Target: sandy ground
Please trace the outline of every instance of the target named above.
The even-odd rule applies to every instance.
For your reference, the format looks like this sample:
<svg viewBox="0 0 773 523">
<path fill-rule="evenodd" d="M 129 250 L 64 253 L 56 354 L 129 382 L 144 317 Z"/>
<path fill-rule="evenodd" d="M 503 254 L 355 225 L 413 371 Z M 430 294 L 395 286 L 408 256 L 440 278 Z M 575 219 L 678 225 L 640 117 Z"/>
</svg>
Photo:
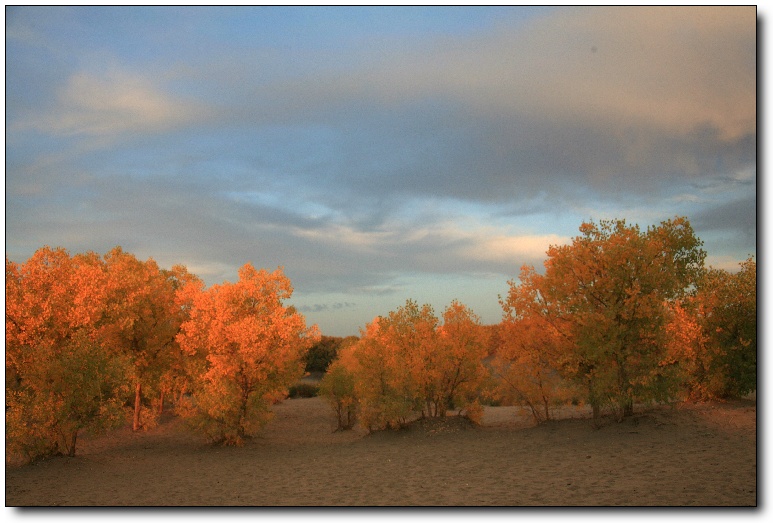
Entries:
<svg viewBox="0 0 773 523">
<path fill-rule="evenodd" d="M 750 401 L 664 407 L 643 411 L 619 424 L 609 419 L 596 429 L 579 409 L 566 409 L 561 415 L 570 418 L 533 427 L 530 418 L 514 407 L 487 407 L 482 426 L 473 427 L 460 420 L 414 426 L 408 430 L 367 435 L 361 430 L 335 433 L 332 413 L 320 398 L 286 400 L 274 407 L 276 416 L 260 436 L 240 448 L 212 446 L 183 430 L 180 420 L 169 416 L 154 431 L 134 434 L 127 428 L 98 438 L 82 439 L 76 458 L 61 457 L 21 467 L 6 467 L 6 506 L 374 506 L 385 505 L 412 506 L 684 506 L 753 506 L 757 504 L 756 402 Z"/>
</svg>

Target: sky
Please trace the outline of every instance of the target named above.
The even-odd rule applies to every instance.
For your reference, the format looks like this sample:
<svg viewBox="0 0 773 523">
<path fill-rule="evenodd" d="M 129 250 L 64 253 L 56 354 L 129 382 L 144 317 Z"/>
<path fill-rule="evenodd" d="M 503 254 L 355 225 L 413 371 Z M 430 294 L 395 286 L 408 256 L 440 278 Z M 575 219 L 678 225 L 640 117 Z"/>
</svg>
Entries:
<svg viewBox="0 0 773 523">
<path fill-rule="evenodd" d="M 6 7 L 5 44 L 5 246 L 8 259 L 22 263 L 43 245 L 104 253 L 118 244 L 141 259 L 153 258 L 164 268 L 183 263 L 209 285 L 236 280 L 238 268 L 246 263 L 271 270 L 281 265 L 295 288 L 290 302 L 327 336 L 357 335 L 366 324 L 411 300 L 432 305 L 438 317 L 454 298 L 469 306 L 487 324 L 501 320 L 499 300 L 524 264 L 542 268 L 548 246 L 572 242 L 582 221 L 623 218 L 644 227 L 686 215 L 704 244 L 708 265 L 730 270 L 757 252 L 757 15 L 755 7 L 719 7 Z"/>
</svg>

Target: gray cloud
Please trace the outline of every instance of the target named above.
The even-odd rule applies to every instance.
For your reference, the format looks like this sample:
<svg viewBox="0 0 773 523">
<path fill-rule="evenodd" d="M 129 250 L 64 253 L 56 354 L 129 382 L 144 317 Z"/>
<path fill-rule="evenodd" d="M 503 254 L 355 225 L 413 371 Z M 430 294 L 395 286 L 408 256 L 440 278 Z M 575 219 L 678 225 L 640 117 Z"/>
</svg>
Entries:
<svg viewBox="0 0 773 523">
<path fill-rule="evenodd" d="M 579 9 L 555 12 L 516 32 L 504 24 L 497 31 L 456 38 L 440 38 L 419 48 L 389 48 L 344 66 L 338 56 L 324 56 L 309 73 L 299 68 L 283 75 L 285 55 L 258 52 L 239 61 L 194 61 L 163 74 L 108 70 L 104 79 L 77 72 L 60 89 L 60 108 L 38 118 L 39 127 L 102 134 L 136 129 L 169 130 L 183 125 L 188 133 L 215 125 L 222 136 L 242 135 L 236 157 L 250 160 L 318 189 L 312 197 L 334 206 L 392 207 L 394 198 L 430 194 L 476 201 L 530 200 L 542 190 L 574 192 L 574 186 L 593 186 L 600 192 L 659 190 L 673 178 L 714 175 L 717 169 L 731 170 L 754 162 L 756 127 L 756 28 L 753 8 L 638 8 Z M 184 99 L 173 92 L 176 85 L 195 86 Z M 218 149 L 209 158 L 220 159 L 230 151 Z M 313 54 L 302 63 L 314 63 Z"/>
<path fill-rule="evenodd" d="M 318 303 L 311 305 L 307 305 L 299 306 L 298 310 L 303 313 L 314 312 L 319 312 L 336 311 L 349 308 L 356 307 L 356 303 L 346 302 L 336 302 L 331 304 L 329 303 Z"/>
<path fill-rule="evenodd" d="M 757 200 L 755 195 L 755 197 L 719 204 L 706 209 L 695 216 L 694 225 L 697 229 L 708 231 L 737 231 L 742 233 L 749 238 L 754 238 L 756 232 L 757 210 Z"/>
<path fill-rule="evenodd" d="M 641 215 L 655 222 L 689 210 L 696 229 L 722 245 L 732 236 L 756 235 L 754 172 L 756 168 L 756 21 L 754 8 L 639 8 L 555 9 L 523 25 L 507 21 L 459 36 L 433 35 L 418 39 L 387 39 L 356 49 L 285 49 L 281 46 L 211 37 L 196 41 L 199 11 L 188 13 L 176 31 L 177 40 L 149 60 L 128 60 L 129 48 L 93 50 L 81 59 L 76 41 L 86 26 L 71 10 L 64 12 L 73 36 L 54 43 L 46 32 L 11 24 L 8 45 L 6 183 L 7 255 L 21 261 L 44 243 L 103 252 L 117 244 L 143 257 L 153 256 L 164 266 L 182 262 L 212 283 L 234 278 L 238 266 L 248 261 L 263 267 L 285 266 L 296 287 L 310 293 L 345 292 L 350 296 L 395 296 L 408 291 L 399 285 L 400 273 L 516 275 L 520 264 L 540 265 L 547 246 L 575 233 L 580 219 Z M 355 300 L 337 299 L 304 305 L 321 313 Z M 159 23 L 143 29 L 143 40 L 160 46 Z M 573 221 L 570 228 L 546 225 L 546 220 Z M 45 60 L 28 49 L 46 50 Z M 610 208 L 619 215 L 598 216 Z"/>
<path fill-rule="evenodd" d="M 421 49 L 387 51 L 362 67 L 315 70 L 314 75 L 276 84 L 259 84 L 251 97 L 247 87 L 225 92 L 221 118 L 273 130 L 287 137 L 277 160 L 287 167 L 287 158 L 323 156 L 328 158 L 309 171 L 302 165 L 290 165 L 289 175 L 322 186 L 318 197 L 339 205 L 342 186 L 353 206 L 393 206 L 393 199 L 429 194 L 476 201 L 530 200 L 541 191 L 575 193 L 578 186 L 595 188 L 600 195 L 625 191 L 658 193 L 674 179 L 712 176 L 754 163 L 756 142 L 756 29 L 753 9 L 689 8 L 640 8 L 578 9 L 547 16 L 524 32 L 501 27 L 497 32 L 454 40 L 442 39 Z M 291 145 L 297 129 L 317 129 L 314 152 Z"/>
</svg>

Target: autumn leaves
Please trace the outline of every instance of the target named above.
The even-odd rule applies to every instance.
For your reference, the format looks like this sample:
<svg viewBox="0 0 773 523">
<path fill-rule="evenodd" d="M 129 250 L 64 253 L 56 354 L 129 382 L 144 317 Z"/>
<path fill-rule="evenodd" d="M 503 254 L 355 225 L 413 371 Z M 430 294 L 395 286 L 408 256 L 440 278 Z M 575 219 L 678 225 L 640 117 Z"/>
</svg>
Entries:
<svg viewBox="0 0 773 523">
<path fill-rule="evenodd" d="M 606 408 L 620 417 L 630 414 L 635 403 L 741 395 L 756 389 L 756 263 L 750 258 L 736 274 L 704 267 L 705 254 L 687 219 L 677 218 L 643 231 L 620 220 L 583 224 L 570 244 L 549 248 L 544 273 L 526 266 L 501 302 L 504 317 L 498 326 L 483 326 L 473 311 L 455 300 L 437 317 L 431 307 L 411 301 L 366 325 L 357 341 L 346 345 L 328 369 L 319 389 L 332 405 L 341 430 L 358 423 L 371 430 L 401 426 L 414 417 L 442 417 L 452 410 L 479 421 L 484 398 L 528 406 L 538 423 L 550 418 L 553 408 L 568 401 L 588 403 L 597 416 Z M 31 459 L 52 454 L 74 454 L 80 431 L 98 431 L 127 422 L 127 410 L 134 430 L 152 427 L 170 398 L 189 425 L 212 441 L 237 445 L 258 432 L 270 418 L 270 404 L 284 398 L 288 387 L 303 375 L 303 356 L 319 338 L 316 326 L 307 327 L 303 316 L 285 302 L 292 297 L 292 285 L 281 269 L 271 272 L 244 265 L 236 282 L 204 287 L 203 282 L 181 266 L 161 270 L 153 260 L 141 261 L 117 247 L 102 257 L 92 252 L 70 256 L 66 250 L 43 247 L 22 265 L 6 260 L 6 453 Z"/>
<path fill-rule="evenodd" d="M 528 407 L 537 423 L 551 419 L 554 408 L 570 401 L 591 405 L 595 419 L 607 410 L 620 419 L 633 413 L 634 404 L 743 395 L 756 389 L 756 263 L 748 259 L 737 274 L 704 267 L 705 254 L 687 219 L 677 217 L 643 231 L 620 220 L 581 224 L 580 233 L 570 244 L 550 247 L 543 274 L 528 266 L 522 269 L 519 282 L 510 281 L 510 291 L 501 301 L 504 317 L 495 331 L 499 339 L 487 352 L 489 330 L 483 329 L 473 313 L 456 301 L 444 312 L 442 325 L 429 307 L 411 302 L 366 326 L 360 341 L 342 352 L 323 381 L 321 390 L 337 413 L 339 428 L 348 428 L 359 413 L 363 425 L 371 430 L 399 426 L 418 416 L 444 416 L 447 408 L 463 409 L 474 420 L 479 414 L 481 397 Z"/>
<path fill-rule="evenodd" d="M 459 302 L 453 302 L 444 312 L 442 325 L 429 305 L 420 306 L 410 299 L 404 306 L 368 324 L 358 342 L 343 349 L 322 380 L 320 392 L 327 397 L 337 415 L 339 429 L 351 428 L 356 418 L 369 430 L 400 427 L 417 415 L 425 417 L 445 417 L 449 409 L 464 410 L 468 416 L 478 420 L 482 411 L 478 402 L 487 374 L 483 362 L 488 350 L 488 334 L 475 314 Z"/>
<path fill-rule="evenodd" d="M 516 399 L 530 406 L 537 420 L 550 419 L 550 406 L 572 397 L 591 404 L 595 418 L 607 407 L 619 418 L 632 414 L 634 402 L 664 402 L 686 397 L 710 398 L 745 394 L 756 389 L 756 263 L 751 259 L 744 263 L 739 274 L 704 267 L 705 254 L 687 219 L 675 218 L 643 231 L 620 220 L 583 224 L 570 245 L 550 247 L 543 275 L 528 266 L 522 269 L 519 285 L 512 281 L 504 305 L 502 356 L 507 364 L 500 368 L 501 377 Z"/>
<path fill-rule="evenodd" d="M 316 326 L 307 329 L 303 316 L 282 303 L 292 295 L 290 280 L 279 270 L 269 273 L 255 268 L 248 264 L 240 269 L 238 282 L 213 286 L 206 292 L 199 292 L 194 295 L 188 320 L 182 324 L 178 338 L 181 349 L 196 362 L 199 372 L 193 372 L 192 395 L 182 407 L 194 426 L 214 441 L 240 445 L 248 437 L 256 434 L 270 418 L 269 404 L 283 398 L 288 387 L 303 375 L 302 358 L 305 352 L 319 337 Z"/>
<path fill-rule="evenodd" d="M 31 459 L 52 454 L 74 454 L 79 431 L 96 431 L 125 423 L 125 406 L 129 405 L 134 431 L 153 426 L 164 406 L 165 398 L 174 398 L 178 412 L 189 418 L 192 426 L 213 440 L 237 444 L 256 432 L 266 420 L 270 402 L 282 397 L 286 388 L 302 375 L 301 355 L 317 337 L 316 328 L 307 329 L 302 316 L 282 303 L 292 295 L 291 285 L 280 269 L 271 273 L 246 265 L 240 270 L 238 283 L 225 283 L 205 290 L 201 281 L 180 265 L 164 271 L 151 259 L 143 262 L 118 247 L 101 257 L 93 252 L 71 256 L 64 250 L 44 247 L 21 266 L 6 260 L 6 416 L 8 452 Z"/>
</svg>

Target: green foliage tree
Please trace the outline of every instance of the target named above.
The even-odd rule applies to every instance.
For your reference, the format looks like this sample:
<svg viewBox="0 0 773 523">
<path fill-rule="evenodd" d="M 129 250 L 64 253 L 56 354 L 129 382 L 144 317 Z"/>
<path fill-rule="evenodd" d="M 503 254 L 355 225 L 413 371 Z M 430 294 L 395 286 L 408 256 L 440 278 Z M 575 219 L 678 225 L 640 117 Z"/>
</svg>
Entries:
<svg viewBox="0 0 773 523">
<path fill-rule="evenodd" d="M 337 430 L 351 430 L 356 424 L 359 408 L 359 403 L 355 388 L 355 377 L 352 371 L 353 365 L 351 361 L 352 351 L 339 353 L 339 357 L 329 366 L 320 383 L 319 393 L 327 400 L 336 415 L 337 421 Z"/>
<path fill-rule="evenodd" d="M 676 349 L 674 357 L 684 362 L 688 370 L 687 383 L 690 396 L 700 399 L 739 397 L 757 389 L 757 321 L 756 262 L 750 258 L 741 264 L 739 272 L 733 273 L 717 269 L 708 269 L 701 279 L 696 293 L 674 310 L 671 329 L 673 342 Z"/>
<path fill-rule="evenodd" d="M 723 387 L 717 392 L 722 396 L 742 396 L 757 389 L 757 325 L 756 262 L 750 258 L 741 264 L 741 270 L 734 274 L 717 270 L 709 271 L 699 290 L 699 297 L 706 305 L 702 319 L 709 343 L 715 356 L 711 361 L 710 374 L 722 376 Z"/>
<path fill-rule="evenodd" d="M 336 358 L 339 352 L 345 345 L 349 345 L 357 341 L 357 337 L 351 336 L 344 338 L 340 337 L 326 336 L 322 335 L 319 342 L 310 347 L 304 356 L 305 371 L 309 373 L 323 373 L 327 371 L 329 366 Z"/>
<path fill-rule="evenodd" d="M 75 455 L 78 435 L 84 430 L 91 433 L 99 433 L 122 424 L 124 420 L 123 406 L 128 389 L 126 378 L 129 368 L 125 361 L 110 355 L 84 333 L 78 333 L 64 344 L 61 349 L 39 363 L 24 376 L 24 386 L 7 392 L 6 435 L 11 453 L 23 454 L 29 460 L 52 455 Z"/>
</svg>

